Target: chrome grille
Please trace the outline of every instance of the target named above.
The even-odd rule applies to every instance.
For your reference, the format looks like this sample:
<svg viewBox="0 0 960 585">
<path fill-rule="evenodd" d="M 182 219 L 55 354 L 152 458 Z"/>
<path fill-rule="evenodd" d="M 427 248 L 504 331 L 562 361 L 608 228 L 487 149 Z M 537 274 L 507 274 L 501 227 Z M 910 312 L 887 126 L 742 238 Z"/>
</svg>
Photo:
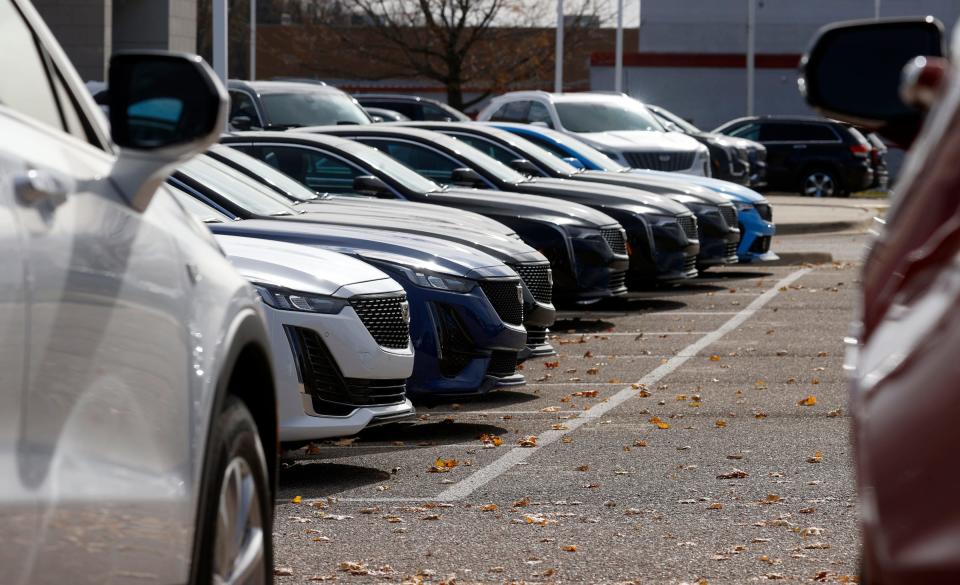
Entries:
<svg viewBox="0 0 960 585">
<path fill-rule="evenodd" d="M 754 206 L 761 218 L 767 221 L 772 221 L 772 208 L 769 204 L 765 203 L 758 203 L 753 205 Z"/>
<path fill-rule="evenodd" d="M 677 217 L 677 220 L 683 232 L 689 240 L 697 240 L 698 238 L 697 226 L 695 217 L 691 215 L 692 216 L 685 216 Z"/>
<path fill-rule="evenodd" d="M 313 330 L 299 327 L 287 326 L 286 328 L 297 362 L 299 373 L 305 390 L 313 400 L 315 410 L 320 414 L 343 416 L 353 411 L 356 407 L 397 404 L 405 400 L 405 379 L 363 379 L 345 378 L 319 334 Z"/>
<path fill-rule="evenodd" d="M 725 256 L 730 257 L 737 256 L 738 244 L 736 243 L 727 243 L 725 247 Z"/>
<path fill-rule="evenodd" d="M 601 235 L 615 254 L 622 255 L 627 254 L 625 234 L 624 230 L 618 227 L 616 228 L 601 228 Z"/>
<path fill-rule="evenodd" d="M 358 297 L 350 300 L 350 303 L 373 338 L 382 347 L 396 349 L 404 349 L 408 347 L 410 330 L 409 307 L 404 293 L 385 296 Z"/>
<path fill-rule="evenodd" d="M 737 218 L 737 214 L 735 208 L 731 205 L 721 205 L 719 208 L 722 216 L 728 227 L 731 228 L 737 227 L 738 223 Z"/>
<path fill-rule="evenodd" d="M 695 153 L 691 152 L 623 152 L 624 156 L 630 166 L 636 168 L 661 170 L 662 171 L 677 171 L 687 169 L 691 167 L 694 159 Z"/>
<path fill-rule="evenodd" d="M 523 303 L 518 280 L 480 280 L 479 284 L 493 307 L 504 322 L 515 325 L 520 325 L 523 321 Z"/>
<path fill-rule="evenodd" d="M 545 304 L 551 304 L 553 284 L 551 269 L 549 263 L 530 263 L 511 266 L 518 274 L 537 302 Z"/>
</svg>

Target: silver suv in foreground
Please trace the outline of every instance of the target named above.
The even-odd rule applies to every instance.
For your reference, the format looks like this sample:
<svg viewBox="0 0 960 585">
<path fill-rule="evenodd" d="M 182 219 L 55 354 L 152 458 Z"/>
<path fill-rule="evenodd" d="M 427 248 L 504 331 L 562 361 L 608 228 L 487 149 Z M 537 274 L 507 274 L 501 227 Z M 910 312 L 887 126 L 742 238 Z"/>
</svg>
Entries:
<svg viewBox="0 0 960 585">
<path fill-rule="evenodd" d="M 110 133 L 102 115 L 43 21 L 26 0 L 0 0 L 0 92 L 0 391 L 0 565 L 3 583 L 266 583 L 272 580 L 272 501 L 277 462 L 274 381 L 260 303 L 251 287 L 234 271 L 207 230 L 185 213 L 163 186 L 169 172 L 213 143 L 226 120 L 227 94 L 198 56 L 149 53 L 115 55 L 110 64 Z"/>
</svg>

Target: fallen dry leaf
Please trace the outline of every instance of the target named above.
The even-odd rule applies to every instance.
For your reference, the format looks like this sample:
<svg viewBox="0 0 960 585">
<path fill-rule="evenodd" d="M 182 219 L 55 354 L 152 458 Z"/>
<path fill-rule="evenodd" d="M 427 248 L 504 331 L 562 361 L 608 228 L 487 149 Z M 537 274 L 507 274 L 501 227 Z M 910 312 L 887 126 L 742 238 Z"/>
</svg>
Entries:
<svg viewBox="0 0 960 585">
<path fill-rule="evenodd" d="M 531 448 L 537 446 L 537 437 L 532 435 L 527 437 L 520 439 L 517 444 L 521 447 Z"/>
<path fill-rule="evenodd" d="M 596 375 L 599 373 L 599 369 L 595 367 L 594 367 L 587 369 L 586 372 L 589 375 Z"/>
<path fill-rule="evenodd" d="M 529 497 L 525 497 L 518 500 L 513 503 L 513 507 L 528 507 L 531 502 L 531 501 Z"/>
<path fill-rule="evenodd" d="M 558 368 L 560 364 L 559 361 L 555 361 L 551 362 L 545 362 L 544 364 L 545 368 L 550 369 Z"/>
<path fill-rule="evenodd" d="M 669 429 L 670 425 L 662 420 L 658 417 L 654 416 L 649 419 L 649 422 L 656 426 L 660 429 Z"/>
<path fill-rule="evenodd" d="M 503 439 L 496 435 L 481 434 L 479 438 L 482 443 L 486 446 L 500 447 L 503 443 Z"/>
<path fill-rule="evenodd" d="M 274 570 L 274 576 L 290 576 L 294 575 L 292 567 L 276 567 Z"/>
<path fill-rule="evenodd" d="M 302 501 L 302 496 L 298 495 L 291 500 L 291 503 L 296 504 L 300 504 Z"/>
<path fill-rule="evenodd" d="M 715 426 L 718 428 L 723 428 L 727 426 L 727 421 L 722 419 L 717 419 L 715 422 Z"/>
<path fill-rule="evenodd" d="M 716 479 L 740 479 L 748 477 L 749 473 L 745 471 L 736 468 L 731 471 L 727 473 L 718 475 Z"/>
<path fill-rule="evenodd" d="M 333 442 L 334 446 L 348 446 L 352 445 L 356 442 L 357 438 L 343 438 Z"/>
<path fill-rule="evenodd" d="M 709 505 L 707 509 L 710 510 L 719 510 L 723 508 L 723 505 L 720 503 L 714 503 L 710 505 Z"/>
<path fill-rule="evenodd" d="M 807 459 L 808 464 L 809 463 L 820 463 L 822 460 L 822 453 L 818 450 L 813 456 Z"/>
<path fill-rule="evenodd" d="M 481 511 L 486 512 L 494 511 L 497 510 L 497 506 L 498 505 L 490 503 L 492 504 L 488 504 L 481 507 Z"/>
<path fill-rule="evenodd" d="M 816 512 L 816 508 L 804 508 L 797 511 L 800 513 L 803 514 L 811 514 Z"/>
<path fill-rule="evenodd" d="M 843 413 L 842 408 L 837 408 L 837 409 L 829 411 L 826 416 L 831 418 L 838 417 L 842 416 Z"/>
<path fill-rule="evenodd" d="M 447 459 L 437 458 L 435 462 L 427 471 L 431 473 L 445 473 L 450 471 L 458 465 L 458 461 L 455 459 Z"/>
<path fill-rule="evenodd" d="M 646 447 L 648 443 L 644 440 L 637 440 L 634 442 L 634 446 L 639 447 Z"/>
<path fill-rule="evenodd" d="M 562 550 L 566 552 L 575 552 L 578 550 L 577 549 L 576 545 L 568 545 L 562 547 Z"/>
<path fill-rule="evenodd" d="M 721 361 L 721 356 L 714 354 L 709 357 L 709 360 L 712 362 L 717 362 Z"/>
<path fill-rule="evenodd" d="M 594 390 L 589 391 L 580 391 L 572 393 L 572 396 L 577 397 L 597 397 L 600 391 Z"/>
<path fill-rule="evenodd" d="M 583 464 L 585 465 L 581 465 L 576 468 L 576 471 L 584 472 L 589 470 L 589 465 Z"/>
<path fill-rule="evenodd" d="M 812 406 L 816 405 L 817 401 L 816 397 L 813 395 L 809 395 L 801 400 L 796 404 L 803 406 Z"/>
</svg>

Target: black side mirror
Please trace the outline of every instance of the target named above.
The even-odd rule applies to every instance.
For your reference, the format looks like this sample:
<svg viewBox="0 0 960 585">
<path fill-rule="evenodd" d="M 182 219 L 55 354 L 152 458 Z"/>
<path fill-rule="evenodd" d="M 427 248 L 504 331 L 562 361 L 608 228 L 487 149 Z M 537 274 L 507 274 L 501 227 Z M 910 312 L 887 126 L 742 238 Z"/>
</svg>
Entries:
<svg viewBox="0 0 960 585">
<path fill-rule="evenodd" d="M 901 91 L 904 67 L 918 56 L 941 57 L 944 53 L 942 24 L 932 17 L 845 22 L 827 26 L 819 31 L 807 53 L 801 61 L 800 89 L 809 104 L 827 117 L 847 122 L 886 134 L 891 133 L 894 140 L 906 133 L 916 134 L 922 122 L 922 113 L 902 100 Z"/>
<path fill-rule="evenodd" d="M 394 195 L 386 183 L 378 177 L 367 175 L 362 175 L 355 178 L 353 182 L 353 191 L 357 194 L 382 198 L 394 198 Z"/>
<path fill-rule="evenodd" d="M 230 119 L 230 125 L 233 130 L 240 131 L 246 131 L 252 129 L 252 120 L 247 116 L 242 115 L 238 115 Z"/>
<path fill-rule="evenodd" d="M 121 147 L 142 150 L 154 150 L 193 143 L 207 138 L 211 133 L 220 131 L 224 125 L 221 110 L 223 106 L 223 91 L 209 74 L 209 69 L 201 58 L 195 55 L 154 52 L 121 52 L 111 58 L 109 74 L 109 100 L 111 131 L 114 142 Z"/>
<path fill-rule="evenodd" d="M 531 176 L 538 176 L 542 175 L 540 169 L 530 161 L 526 159 L 521 158 L 512 160 L 509 162 L 509 166 L 513 169 L 524 174 Z"/>
<path fill-rule="evenodd" d="M 482 187 L 486 185 L 482 177 L 474 170 L 470 168 L 464 167 L 454 169 L 451 173 L 451 183 L 455 185 L 469 187 Z"/>
<path fill-rule="evenodd" d="M 154 51 L 120 52 L 111 57 L 109 73 L 109 91 L 108 100 L 112 139 L 120 148 L 119 156 L 109 177 L 127 199 L 130 206 L 137 211 L 144 211 L 159 187 L 176 167 L 213 144 L 225 127 L 229 100 L 226 91 L 204 60 L 197 55 Z"/>
</svg>

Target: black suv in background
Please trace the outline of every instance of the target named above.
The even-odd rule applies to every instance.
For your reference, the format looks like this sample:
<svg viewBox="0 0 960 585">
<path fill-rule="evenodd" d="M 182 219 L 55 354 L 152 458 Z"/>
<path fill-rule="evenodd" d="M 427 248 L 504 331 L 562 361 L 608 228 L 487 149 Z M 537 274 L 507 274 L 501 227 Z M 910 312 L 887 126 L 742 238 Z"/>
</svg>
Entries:
<svg viewBox="0 0 960 585">
<path fill-rule="evenodd" d="M 799 192 L 803 195 L 819 197 L 844 196 L 870 187 L 873 182 L 873 167 L 870 153 L 873 148 L 862 133 L 847 125 L 822 119 L 766 116 L 735 119 L 717 128 L 714 132 L 759 142 L 767 148 L 767 181 L 769 189 Z"/>
<path fill-rule="evenodd" d="M 398 94 L 354 94 L 353 97 L 365 108 L 380 108 L 395 111 L 414 121 L 470 121 L 470 118 L 463 113 L 448 105 L 438 101 L 417 96 Z"/>
</svg>

